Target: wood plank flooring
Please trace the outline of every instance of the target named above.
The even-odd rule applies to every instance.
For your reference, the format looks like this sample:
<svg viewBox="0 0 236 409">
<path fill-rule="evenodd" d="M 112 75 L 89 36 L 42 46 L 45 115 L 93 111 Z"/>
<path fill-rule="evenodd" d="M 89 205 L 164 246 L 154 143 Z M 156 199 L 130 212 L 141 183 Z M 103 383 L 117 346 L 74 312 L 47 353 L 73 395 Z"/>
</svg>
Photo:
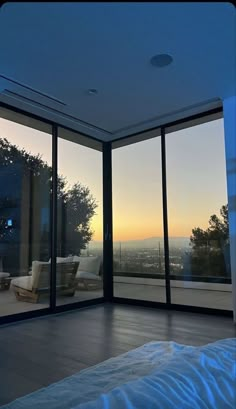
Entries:
<svg viewBox="0 0 236 409">
<path fill-rule="evenodd" d="M 114 304 L 105 304 L 62 314 L 40 318 L 6 326 L 0 328 L 0 405 L 7 403 L 23 395 L 27 394 L 73 374 L 87 367 L 98 363 L 154 340 L 170 340 L 180 343 L 192 345 L 200 345 L 224 338 L 236 337 L 236 328 L 231 318 L 203 315 L 191 313 L 161 310 Z"/>
</svg>

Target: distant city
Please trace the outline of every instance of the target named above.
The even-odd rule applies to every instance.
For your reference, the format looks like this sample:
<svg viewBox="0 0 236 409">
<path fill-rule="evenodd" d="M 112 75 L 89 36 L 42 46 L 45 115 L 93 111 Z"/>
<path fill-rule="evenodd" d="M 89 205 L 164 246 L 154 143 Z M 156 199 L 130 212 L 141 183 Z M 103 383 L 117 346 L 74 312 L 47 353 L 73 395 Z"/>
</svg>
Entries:
<svg viewBox="0 0 236 409">
<path fill-rule="evenodd" d="M 113 243 L 113 247 L 120 247 L 120 245 L 125 248 L 159 248 L 159 243 L 163 248 L 164 244 L 164 240 L 163 237 L 152 237 L 150 238 L 133 240 L 119 241 L 114 241 Z M 169 243 L 170 247 L 184 248 L 188 248 L 189 246 L 190 241 L 189 237 L 169 237 Z M 91 241 L 88 246 L 92 249 L 98 248 L 102 246 L 102 241 Z"/>
<path fill-rule="evenodd" d="M 164 274 L 165 270 L 164 247 L 164 241 L 162 237 L 153 237 L 140 240 L 118 241 L 113 242 L 114 270 L 116 272 L 123 272 L 149 274 Z M 184 256 L 191 250 L 189 237 L 169 237 L 170 263 L 170 269 L 173 274 L 181 274 L 184 266 Z M 102 242 L 98 241 L 91 241 L 86 249 L 81 252 L 82 255 L 102 255 Z"/>
</svg>

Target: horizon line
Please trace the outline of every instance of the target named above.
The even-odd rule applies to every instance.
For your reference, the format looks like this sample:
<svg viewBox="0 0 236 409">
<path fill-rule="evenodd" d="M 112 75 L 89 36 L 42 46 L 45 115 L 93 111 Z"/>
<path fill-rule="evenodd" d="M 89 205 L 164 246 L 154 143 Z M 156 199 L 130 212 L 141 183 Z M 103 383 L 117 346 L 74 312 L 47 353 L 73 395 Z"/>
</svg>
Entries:
<svg viewBox="0 0 236 409">
<path fill-rule="evenodd" d="M 160 239 L 164 240 L 164 236 L 158 236 L 154 237 L 150 237 L 139 239 L 127 239 L 117 240 L 113 240 L 113 242 L 118 242 L 135 241 L 152 240 L 156 239 Z M 175 238 L 175 239 L 179 238 L 183 238 L 191 240 L 189 236 L 170 236 L 167 238 L 171 239 L 169 238 Z M 103 242 L 103 240 L 92 240 L 88 243 L 95 242 Z"/>
</svg>

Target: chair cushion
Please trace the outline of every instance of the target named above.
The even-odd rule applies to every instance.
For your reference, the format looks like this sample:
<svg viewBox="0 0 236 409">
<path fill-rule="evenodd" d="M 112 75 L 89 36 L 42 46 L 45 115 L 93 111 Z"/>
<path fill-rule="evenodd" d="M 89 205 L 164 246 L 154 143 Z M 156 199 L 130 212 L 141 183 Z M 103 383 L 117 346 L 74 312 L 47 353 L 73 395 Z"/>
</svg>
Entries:
<svg viewBox="0 0 236 409">
<path fill-rule="evenodd" d="M 32 278 L 32 288 L 35 289 L 45 289 L 50 288 L 50 262 L 34 261 L 32 263 L 32 271 L 29 272 L 29 276 L 33 277 Z M 71 274 L 67 275 L 66 277 L 65 273 L 65 268 L 63 272 L 61 272 L 61 270 L 62 264 L 66 263 L 68 264 L 72 264 L 73 262 L 73 257 L 63 258 L 59 258 L 58 256 L 57 261 L 57 285 L 58 287 L 62 285 L 68 284 L 68 279 L 70 282 L 71 278 Z M 45 269 L 42 270 L 42 265 L 46 265 L 49 267 Z M 67 269 L 67 266 L 64 267 Z M 69 268 L 69 272 L 70 274 L 70 269 Z"/>
<path fill-rule="evenodd" d="M 75 263 L 76 261 L 80 263 L 78 268 L 77 273 L 81 271 L 86 272 L 88 272 L 96 275 L 99 276 L 100 266 L 101 264 L 101 260 L 99 256 L 92 256 L 90 257 L 80 256 L 81 257 L 75 256 L 74 255 L 73 260 Z"/>
<path fill-rule="evenodd" d="M 23 289 L 32 291 L 32 277 L 30 276 L 23 276 L 21 277 L 15 278 L 11 280 L 11 286 L 14 285 Z"/>
<path fill-rule="evenodd" d="M 32 288 L 38 288 L 38 286 L 40 275 L 41 267 L 43 264 L 50 265 L 50 263 L 48 262 L 37 261 L 33 261 L 32 264 Z M 48 276 L 48 280 L 49 282 L 49 278 Z"/>
<path fill-rule="evenodd" d="M 57 263 L 66 262 L 72 262 L 77 260 L 73 260 L 73 256 L 68 256 L 70 257 L 57 257 L 56 260 Z M 51 257 L 49 260 L 49 263 L 51 263 Z"/>
<path fill-rule="evenodd" d="M 10 274 L 6 272 L 0 272 L 0 279 L 5 278 L 11 277 L 10 276 Z"/>
<path fill-rule="evenodd" d="M 101 281 L 101 277 L 98 275 L 85 271 L 78 271 L 77 269 L 76 279 L 81 279 L 79 278 L 85 279 L 89 279 L 87 280 L 91 279 L 99 281 Z"/>
</svg>

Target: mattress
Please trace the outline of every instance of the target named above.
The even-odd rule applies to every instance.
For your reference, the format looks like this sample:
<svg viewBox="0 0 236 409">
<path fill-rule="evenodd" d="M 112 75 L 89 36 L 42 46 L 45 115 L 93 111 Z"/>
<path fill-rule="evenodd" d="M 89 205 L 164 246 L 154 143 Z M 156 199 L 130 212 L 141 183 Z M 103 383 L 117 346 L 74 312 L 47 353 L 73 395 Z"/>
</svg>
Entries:
<svg viewBox="0 0 236 409">
<path fill-rule="evenodd" d="M 131 351 L 80 372 L 48 387 L 16 400 L 1 408 L 8 409 L 130 409 L 175 409 L 227 409 L 236 407 L 236 337 L 219 341 L 199 347 L 188 346 L 171 342 L 151 342 Z"/>
</svg>

